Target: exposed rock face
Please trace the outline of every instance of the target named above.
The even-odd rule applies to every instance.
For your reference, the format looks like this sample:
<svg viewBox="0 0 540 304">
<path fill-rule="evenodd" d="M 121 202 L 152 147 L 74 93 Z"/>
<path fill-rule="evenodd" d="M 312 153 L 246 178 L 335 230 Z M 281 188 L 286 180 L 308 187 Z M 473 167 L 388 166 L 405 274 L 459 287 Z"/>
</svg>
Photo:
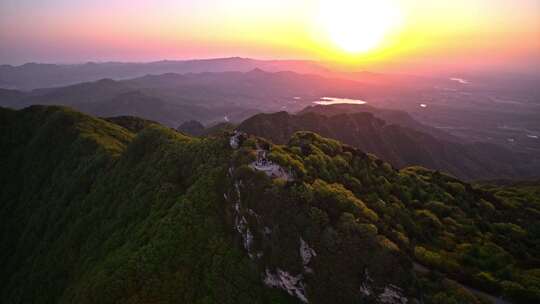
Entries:
<svg viewBox="0 0 540 304">
<path fill-rule="evenodd" d="M 361 285 L 360 288 L 360 292 L 363 297 L 367 297 L 371 296 L 373 292 L 371 286 L 371 285 L 373 282 L 373 281 L 369 275 L 369 271 L 366 269 L 365 268 L 364 275 L 364 280 Z"/>
<path fill-rule="evenodd" d="M 243 246 L 246 251 L 248 255 L 252 260 L 256 258 L 260 258 L 262 256 L 262 252 L 254 252 L 253 245 L 254 239 L 253 234 L 250 229 L 248 223 L 247 216 L 242 213 L 246 213 L 256 218 L 258 216 L 252 209 L 244 210 L 241 208 L 240 197 L 240 183 L 235 181 L 235 188 L 237 195 L 237 201 L 234 205 L 234 214 L 235 228 L 241 237 L 243 241 Z M 224 194 L 226 199 L 228 197 Z"/>
<path fill-rule="evenodd" d="M 274 217 L 252 201 L 254 197 L 249 183 L 234 176 L 236 169 L 232 167 L 229 170 L 229 175 L 232 180 L 232 186 L 229 192 L 224 194 L 224 198 L 229 203 L 233 218 L 234 230 L 239 236 L 241 240 L 241 245 L 247 255 L 257 266 L 261 272 L 261 280 L 269 287 L 282 289 L 290 295 L 305 303 L 325 303 L 318 290 L 322 282 L 331 282 L 335 279 L 331 271 L 318 269 L 321 265 L 319 259 L 320 254 L 312 244 L 300 233 L 291 234 L 284 231 L 284 223 Z M 378 273 L 378 278 L 372 278 L 368 269 L 371 265 L 367 262 L 363 279 L 358 281 L 360 288 L 356 289 L 356 299 L 364 299 L 374 303 L 407 304 L 407 298 L 401 288 L 381 278 L 380 269 Z M 353 256 L 332 256 L 340 253 L 326 251 L 322 259 L 327 261 L 344 260 L 358 260 Z M 276 254 L 288 255 L 292 264 L 288 264 L 278 257 L 276 265 Z M 271 250 L 267 252 L 268 247 L 278 245 L 280 249 Z M 255 197 L 259 197 L 263 201 L 264 193 L 258 193 Z M 357 267 L 355 263 L 351 263 L 351 268 Z M 350 281 L 358 280 L 358 278 L 351 277 Z M 289 248 L 287 244 L 296 244 Z M 373 252 L 373 256 L 377 256 L 378 252 Z M 355 273 L 349 269 L 350 273 Z M 282 250 L 286 252 L 277 252 Z"/>
<path fill-rule="evenodd" d="M 267 158 L 267 151 L 259 149 L 257 151 L 257 159 L 249 165 L 250 167 L 256 170 L 264 172 L 268 176 L 272 178 L 281 178 L 289 181 L 293 180 L 292 175 L 279 165 L 273 162 Z"/>
<path fill-rule="evenodd" d="M 404 297 L 402 293 L 402 289 L 398 287 L 393 285 L 386 286 L 383 293 L 379 295 L 379 299 L 381 303 L 394 304 L 406 304 L 408 301 L 408 299 Z"/>
<path fill-rule="evenodd" d="M 230 201 L 234 201 L 233 206 L 234 226 L 235 230 L 241 237 L 243 247 L 250 259 L 256 261 L 263 257 L 263 252 L 255 250 L 254 241 L 254 236 L 249 226 L 248 217 L 257 224 L 261 217 L 252 209 L 243 207 L 242 202 L 241 189 L 243 185 L 242 181 L 234 181 L 234 190 L 232 195 L 225 193 L 224 198 Z M 306 296 L 305 283 L 302 273 L 294 275 L 285 270 L 278 268 L 272 272 L 269 268 L 265 268 L 263 281 L 267 286 L 282 289 L 291 295 L 306 303 L 309 302 Z M 300 237 L 300 252 L 306 270 L 313 271 L 307 267 L 312 257 L 316 256 L 315 251 Z M 264 226 L 257 232 L 266 237 L 270 237 L 272 233 L 272 229 L 268 226 Z M 231 177 L 234 169 L 230 168 L 229 172 Z"/>
<path fill-rule="evenodd" d="M 314 249 L 313 249 L 305 242 L 303 238 L 300 238 L 300 255 L 301 255 L 304 267 L 304 270 L 309 273 L 311 273 L 314 271 L 307 265 L 310 263 L 311 259 L 317 255 Z"/>
<path fill-rule="evenodd" d="M 230 146 L 234 149 L 238 149 L 240 147 L 242 138 L 245 135 L 242 133 L 237 131 L 236 130 L 230 138 L 229 141 Z"/>
<path fill-rule="evenodd" d="M 266 268 L 266 275 L 264 281 L 267 286 L 280 288 L 286 291 L 291 295 L 296 297 L 305 303 L 308 303 L 308 299 L 306 297 L 302 274 L 294 276 L 287 272 L 277 268 L 276 273 L 273 273 Z"/>
<path fill-rule="evenodd" d="M 263 283 L 270 287 L 280 289 L 304 303 L 356 303 L 360 300 L 375 303 L 405 304 L 411 290 L 406 288 L 411 280 L 412 267 L 402 252 L 377 229 L 378 215 L 352 193 L 338 185 L 332 185 L 320 180 L 310 181 L 297 174 L 298 167 L 306 166 L 299 157 L 294 164 L 283 160 L 292 160 L 295 156 L 287 153 L 289 147 L 272 146 L 262 139 L 250 137 L 240 132 L 235 132 L 229 139 L 229 144 L 235 149 L 228 172 L 229 186 L 224 196 L 230 216 L 229 220 L 232 230 L 239 238 L 238 244 L 258 269 Z M 297 152 L 314 140 L 321 140 L 317 136 L 306 134 L 291 142 Z M 362 153 L 351 153 L 349 157 L 355 157 L 362 162 L 372 162 Z M 327 150 L 336 144 L 328 140 L 322 148 Z M 283 175 L 269 174 L 273 169 L 281 171 Z M 281 167 L 290 166 L 290 175 Z M 272 150 L 271 160 L 266 155 Z"/>
<path fill-rule="evenodd" d="M 262 165 L 258 164 L 254 162 L 249 166 L 252 168 L 256 170 L 261 171 L 268 175 L 269 177 L 274 178 L 281 178 L 287 180 L 292 180 L 292 178 L 290 174 L 285 171 L 282 167 L 277 164 L 273 163 L 270 163 Z"/>
</svg>

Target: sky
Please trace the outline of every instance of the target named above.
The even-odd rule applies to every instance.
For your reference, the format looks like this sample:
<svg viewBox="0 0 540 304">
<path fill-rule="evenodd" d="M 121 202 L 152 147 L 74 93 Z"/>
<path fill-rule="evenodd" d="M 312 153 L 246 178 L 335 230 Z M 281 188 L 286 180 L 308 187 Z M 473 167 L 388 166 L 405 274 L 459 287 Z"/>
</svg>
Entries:
<svg viewBox="0 0 540 304">
<path fill-rule="evenodd" d="M 145 61 L 239 56 L 262 59 L 302 59 L 326 61 L 345 67 L 366 67 L 376 69 L 464 69 L 509 69 L 525 71 L 540 67 L 540 0 L 385 0 L 389 8 L 377 8 L 374 0 L 230 0 L 157 0 L 151 1 L 129 0 L 0 0 L 0 64 L 22 64 L 28 62 L 73 63 L 92 61 Z"/>
</svg>

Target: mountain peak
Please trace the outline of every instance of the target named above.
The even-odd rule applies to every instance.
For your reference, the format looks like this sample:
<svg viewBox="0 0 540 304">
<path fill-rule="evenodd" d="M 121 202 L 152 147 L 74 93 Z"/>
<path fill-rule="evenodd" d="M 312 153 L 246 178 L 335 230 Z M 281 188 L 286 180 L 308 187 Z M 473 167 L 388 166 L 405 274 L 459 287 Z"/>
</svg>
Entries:
<svg viewBox="0 0 540 304">
<path fill-rule="evenodd" d="M 248 72 L 248 74 L 268 74 L 268 72 L 261 69 L 262 68 L 257 67 Z"/>
</svg>

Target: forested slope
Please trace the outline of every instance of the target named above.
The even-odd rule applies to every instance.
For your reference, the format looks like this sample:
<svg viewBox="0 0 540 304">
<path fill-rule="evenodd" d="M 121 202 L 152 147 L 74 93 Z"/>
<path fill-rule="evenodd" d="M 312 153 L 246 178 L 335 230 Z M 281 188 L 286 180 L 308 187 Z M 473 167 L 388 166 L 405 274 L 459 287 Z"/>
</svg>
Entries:
<svg viewBox="0 0 540 304">
<path fill-rule="evenodd" d="M 231 133 L 195 139 L 149 122 L 137 135 L 120 126 L 64 108 L 37 106 L 18 111 L 0 109 L 0 243 L 4 249 L 0 253 L 0 294 L 3 303 L 404 303 L 489 303 L 484 299 L 466 290 L 462 284 L 520 303 L 531 303 L 540 300 L 539 206 L 537 201 L 518 191 L 509 196 L 503 190 L 471 185 L 439 172 L 417 167 L 396 170 L 390 165 L 357 149 L 309 132 L 300 132 L 293 135 L 286 145 L 275 145 L 265 139 L 237 134 L 238 148 L 230 142 Z M 269 154 L 261 166 L 280 166 L 282 177 L 269 177 L 255 162 L 263 149 Z"/>
<path fill-rule="evenodd" d="M 228 142 L 193 139 L 154 125 L 136 136 L 121 127 L 64 108 L 54 107 L 32 107 L 21 111 L 1 110 L 2 131 L 0 137 L 2 160 L 0 200 L 1 262 L 1 294 L 3 303 L 267 303 L 284 299 L 280 292 L 264 288 L 258 274 L 250 265 L 249 259 L 233 243 L 220 215 L 223 211 L 223 181 L 229 150 L 223 145 Z"/>
<path fill-rule="evenodd" d="M 334 108 L 330 107 L 326 115 L 319 114 L 325 110 L 315 112 L 315 108 L 307 108 L 304 114 L 294 115 L 283 112 L 256 115 L 242 122 L 238 128 L 248 133 L 269 139 L 276 143 L 286 143 L 293 134 L 298 131 L 311 131 L 356 147 L 366 152 L 372 153 L 399 168 L 417 165 L 446 172 L 465 180 L 480 180 L 500 178 L 516 179 L 521 178 L 534 178 L 540 173 L 540 165 L 538 158 L 514 152 L 497 145 L 486 143 L 460 143 L 438 138 L 428 133 L 419 131 L 403 125 L 389 123 L 367 112 L 345 113 L 331 115 Z"/>
</svg>

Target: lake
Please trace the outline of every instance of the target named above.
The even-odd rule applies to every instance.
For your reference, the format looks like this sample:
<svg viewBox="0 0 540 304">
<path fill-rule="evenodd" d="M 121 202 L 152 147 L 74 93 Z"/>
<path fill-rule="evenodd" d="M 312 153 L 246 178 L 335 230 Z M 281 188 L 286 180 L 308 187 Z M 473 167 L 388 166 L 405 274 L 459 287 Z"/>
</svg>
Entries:
<svg viewBox="0 0 540 304">
<path fill-rule="evenodd" d="M 355 104 L 360 105 L 365 104 L 368 102 L 362 100 L 356 99 L 341 98 L 331 97 L 323 97 L 319 99 L 321 100 L 315 101 L 313 102 L 314 104 L 323 105 L 346 104 Z"/>
</svg>

